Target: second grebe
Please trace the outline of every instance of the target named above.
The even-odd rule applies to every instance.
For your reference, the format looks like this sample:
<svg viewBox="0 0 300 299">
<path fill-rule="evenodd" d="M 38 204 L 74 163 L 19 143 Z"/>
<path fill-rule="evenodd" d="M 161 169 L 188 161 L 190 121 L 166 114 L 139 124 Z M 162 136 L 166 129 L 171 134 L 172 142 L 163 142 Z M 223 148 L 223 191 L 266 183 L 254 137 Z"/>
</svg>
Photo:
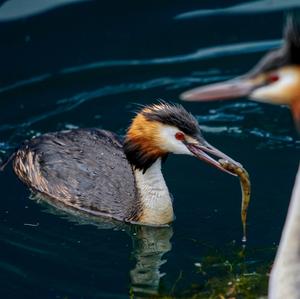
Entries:
<svg viewBox="0 0 300 299">
<path fill-rule="evenodd" d="M 197 120 L 180 105 L 171 105 L 165 102 L 145 107 L 135 116 L 127 132 L 124 142 L 111 132 L 98 129 L 79 129 L 45 134 L 25 142 L 15 154 L 13 165 L 14 170 L 18 177 L 35 192 L 42 194 L 51 200 L 60 202 L 68 206 L 94 215 L 105 216 L 122 221 L 135 222 L 152 225 L 160 225 L 170 223 L 174 218 L 172 200 L 161 171 L 161 163 L 169 153 L 190 155 L 205 161 L 221 170 L 230 173 L 222 168 L 218 161 L 209 156 L 209 153 L 216 157 L 226 159 L 237 165 L 233 160 L 206 142 L 201 133 Z"/>
<path fill-rule="evenodd" d="M 181 98 L 185 100 L 211 100 L 231 98 L 248 95 L 253 99 L 275 104 L 288 104 L 291 109 L 296 127 L 300 133 L 300 27 L 294 18 L 289 18 L 286 25 L 284 37 L 285 41 L 284 46 L 280 49 L 267 54 L 249 74 L 234 80 L 227 82 L 214 84 L 198 88 L 187 92 L 181 95 Z M 269 283 L 269 289 L 268 298 L 271 299 L 300 299 L 300 164 L 299 166 L 291 199 L 279 246 L 271 273 Z"/>
</svg>

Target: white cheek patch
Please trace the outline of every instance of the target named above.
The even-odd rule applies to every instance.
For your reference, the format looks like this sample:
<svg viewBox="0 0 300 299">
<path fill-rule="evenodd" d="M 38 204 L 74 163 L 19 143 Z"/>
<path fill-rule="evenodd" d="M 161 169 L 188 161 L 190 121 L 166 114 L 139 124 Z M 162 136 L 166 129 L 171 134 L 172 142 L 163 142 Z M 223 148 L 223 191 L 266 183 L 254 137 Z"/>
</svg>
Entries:
<svg viewBox="0 0 300 299">
<path fill-rule="evenodd" d="M 180 154 L 193 155 L 187 148 L 183 143 L 182 141 L 178 140 L 175 138 L 175 134 L 180 131 L 177 128 L 169 126 L 162 126 L 160 130 L 160 146 L 163 150 L 176 154 Z"/>
<path fill-rule="evenodd" d="M 257 89 L 250 95 L 250 99 L 251 98 L 261 102 L 270 102 L 276 104 L 289 104 L 293 98 L 294 88 L 300 84 L 300 80 L 298 74 L 292 72 L 288 72 L 280 73 L 279 71 L 279 80 L 269 85 Z"/>
</svg>

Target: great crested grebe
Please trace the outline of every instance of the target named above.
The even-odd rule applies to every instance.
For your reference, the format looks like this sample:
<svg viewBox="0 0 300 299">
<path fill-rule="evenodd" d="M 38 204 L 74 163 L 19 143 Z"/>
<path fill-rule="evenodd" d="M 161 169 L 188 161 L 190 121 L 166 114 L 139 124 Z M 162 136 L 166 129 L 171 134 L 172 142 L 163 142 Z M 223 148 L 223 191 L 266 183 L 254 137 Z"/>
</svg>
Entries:
<svg viewBox="0 0 300 299">
<path fill-rule="evenodd" d="M 45 134 L 25 142 L 15 154 L 13 164 L 14 171 L 21 180 L 33 191 L 43 195 L 48 199 L 94 215 L 104 216 L 123 221 L 154 225 L 160 225 L 170 223 L 174 218 L 172 201 L 161 171 L 161 163 L 169 153 L 191 155 L 212 165 L 226 172 L 231 173 L 223 169 L 219 162 L 210 156 L 226 159 L 239 166 L 239 164 L 223 153 L 206 142 L 201 133 L 197 120 L 180 105 L 173 105 L 162 102 L 144 108 L 134 117 L 123 142 L 115 135 L 108 131 L 97 129 L 78 129 Z"/>
<path fill-rule="evenodd" d="M 213 84 L 188 91 L 181 95 L 181 99 L 195 101 L 225 99 L 249 95 L 251 99 L 276 104 L 287 104 L 291 109 L 296 127 L 300 133 L 300 27 L 294 18 L 288 18 L 284 33 L 284 38 L 285 42 L 282 48 L 268 54 L 246 75 L 236 79 L 222 83 Z M 299 299 L 300 297 L 300 164 L 296 178 L 292 196 L 290 203 L 279 246 L 271 273 L 269 283 L 269 288 L 268 299 Z"/>
<path fill-rule="evenodd" d="M 300 131 L 300 26 L 295 18 L 289 17 L 287 21 L 284 32 L 284 45 L 279 49 L 272 51 L 262 58 L 256 66 L 249 72 L 242 76 L 225 82 L 217 83 L 197 88 L 187 91 L 180 95 L 181 99 L 187 101 L 202 101 L 222 99 L 228 99 L 237 98 L 243 96 L 248 96 L 252 99 L 258 101 L 276 104 L 282 104 L 289 105 L 291 109 L 296 126 Z"/>
</svg>

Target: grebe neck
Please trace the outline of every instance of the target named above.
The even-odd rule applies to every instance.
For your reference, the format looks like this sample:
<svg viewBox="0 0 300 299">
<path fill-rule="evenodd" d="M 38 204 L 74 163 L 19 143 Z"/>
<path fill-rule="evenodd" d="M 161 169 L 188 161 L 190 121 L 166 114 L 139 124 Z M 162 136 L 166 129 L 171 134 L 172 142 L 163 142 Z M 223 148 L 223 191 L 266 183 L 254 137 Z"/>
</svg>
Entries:
<svg viewBox="0 0 300 299">
<path fill-rule="evenodd" d="M 137 187 L 140 199 L 142 201 L 143 211 L 139 221 L 146 224 L 153 224 L 157 225 L 166 224 L 172 222 L 174 218 L 173 207 L 171 197 L 165 181 L 161 171 L 161 158 L 159 158 L 144 172 L 143 170 L 135 169 L 134 172 Z"/>
</svg>

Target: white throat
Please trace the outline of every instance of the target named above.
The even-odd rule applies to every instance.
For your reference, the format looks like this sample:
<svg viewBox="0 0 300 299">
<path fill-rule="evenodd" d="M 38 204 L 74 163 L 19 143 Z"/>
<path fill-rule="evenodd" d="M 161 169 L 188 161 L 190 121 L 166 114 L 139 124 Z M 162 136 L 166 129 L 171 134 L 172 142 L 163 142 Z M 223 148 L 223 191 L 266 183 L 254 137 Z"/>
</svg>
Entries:
<svg viewBox="0 0 300 299">
<path fill-rule="evenodd" d="M 154 224 L 156 225 L 169 223 L 173 221 L 174 217 L 172 202 L 170 195 L 161 171 L 161 159 L 159 158 L 144 173 L 140 170 L 134 170 L 134 173 L 137 187 L 143 207 L 143 213 L 139 221 L 146 224 Z"/>
</svg>

